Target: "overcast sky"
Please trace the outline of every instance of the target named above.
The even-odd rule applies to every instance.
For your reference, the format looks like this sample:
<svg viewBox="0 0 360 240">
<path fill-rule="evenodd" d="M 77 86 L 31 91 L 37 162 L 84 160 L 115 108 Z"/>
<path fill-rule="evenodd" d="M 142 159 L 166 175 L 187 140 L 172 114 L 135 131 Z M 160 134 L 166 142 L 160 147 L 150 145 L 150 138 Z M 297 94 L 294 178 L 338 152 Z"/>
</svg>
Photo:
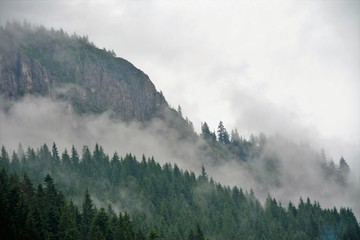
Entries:
<svg viewBox="0 0 360 240">
<path fill-rule="evenodd" d="M 0 21 L 3 25 L 8 20 L 17 19 L 56 28 L 62 28 L 68 32 L 85 35 L 100 48 L 113 49 L 117 55 L 130 61 L 146 73 L 172 106 L 181 105 L 184 115 L 188 116 L 198 130 L 202 121 L 207 121 L 212 129 L 216 129 L 221 119 L 229 130 L 236 127 L 243 134 L 264 132 L 270 134 L 278 133 L 304 141 L 310 139 L 328 152 L 337 162 L 341 154 L 360 171 L 359 161 L 360 125 L 359 117 L 360 105 L 360 1 L 341 0 L 303 1 L 158 1 L 143 0 L 127 1 L 15 1 L 0 1 Z"/>
</svg>

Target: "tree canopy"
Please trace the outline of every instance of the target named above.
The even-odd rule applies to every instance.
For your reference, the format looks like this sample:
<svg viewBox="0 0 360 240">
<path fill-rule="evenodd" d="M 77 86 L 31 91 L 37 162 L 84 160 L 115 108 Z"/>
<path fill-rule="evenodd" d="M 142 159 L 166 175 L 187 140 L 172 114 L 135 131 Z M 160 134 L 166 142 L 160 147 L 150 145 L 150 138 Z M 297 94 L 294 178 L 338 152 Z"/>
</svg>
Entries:
<svg viewBox="0 0 360 240">
<path fill-rule="evenodd" d="M 20 158 L 14 152 L 12 159 L 23 159 L 9 162 L 7 150 L 3 147 L 0 162 L 1 173 L 0 178 L 0 205 L 3 214 L 0 218 L 1 229 L 10 229 L 0 233 L 8 239 L 160 239 L 317 239 L 332 234 L 339 239 L 358 239 L 360 235 L 359 225 L 351 209 L 347 208 L 322 209 L 319 202 L 304 201 L 300 200 L 298 206 L 290 202 L 286 209 L 277 201 L 269 196 L 263 207 L 251 191 L 247 192 L 237 187 L 232 188 L 220 185 L 209 178 L 204 167 L 198 177 L 192 172 L 181 170 L 178 166 L 168 163 L 162 166 L 152 158 L 143 157 L 139 162 L 134 155 L 128 154 L 124 157 L 119 157 L 115 152 L 111 158 L 105 153 L 100 145 L 96 145 L 94 151 L 84 146 L 81 161 L 75 160 L 79 158 L 76 148 L 72 148 L 70 158 L 65 150 L 59 156 L 59 162 L 53 161 L 56 151 L 49 152 L 48 146 L 44 145 L 36 151 L 28 147 L 24 157 Z M 15 173 L 27 174 L 21 180 Z"/>
</svg>

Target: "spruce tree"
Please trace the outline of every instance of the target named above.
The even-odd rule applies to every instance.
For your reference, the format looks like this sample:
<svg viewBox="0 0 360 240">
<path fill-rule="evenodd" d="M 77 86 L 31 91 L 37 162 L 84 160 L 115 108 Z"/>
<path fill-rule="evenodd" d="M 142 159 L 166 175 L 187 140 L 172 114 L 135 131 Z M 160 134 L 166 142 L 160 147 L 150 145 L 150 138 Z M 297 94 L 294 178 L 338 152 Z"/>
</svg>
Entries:
<svg viewBox="0 0 360 240">
<path fill-rule="evenodd" d="M 228 144 L 230 142 L 229 137 L 229 135 L 225 127 L 224 126 L 222 121 L 219 122 L 221 123 L 219 123 L 217 132 L 218 134 L 218 141 L 223 144 Z"/>
</svg>

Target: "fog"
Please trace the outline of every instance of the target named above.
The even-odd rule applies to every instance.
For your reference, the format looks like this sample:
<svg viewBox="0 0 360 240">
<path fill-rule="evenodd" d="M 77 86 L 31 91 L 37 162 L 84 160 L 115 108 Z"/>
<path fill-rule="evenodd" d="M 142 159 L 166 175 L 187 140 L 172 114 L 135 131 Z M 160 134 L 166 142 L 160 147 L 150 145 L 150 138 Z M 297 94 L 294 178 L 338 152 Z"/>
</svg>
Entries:
<svg viewBox="0 0 360 240">
<path fill-rule="evenodd" d="M 79 151 L 85 144 L 92 149 L 97 142 L 102 146 L 107 154 L 112 155 L 115 151 L 122 156 L 129 152 L 140 159 L 143 153 L 148 157 L 154 156 L 155 160 L 161 164 L 169 162 L 173 164 L 176 163 L 181 169 L 187 169 L 199 174 L 201 170 L 201 166 L 204 165 L 209 176 L 224 185 L 237 186 L 247 190 L 253 189 L 257 197 L 263 202 L 268 194 L 278 199 L 285 205 L 290 201 L 297 204 L 301 196 L 305 200 L 307 196 L 313 201 L 318 201 L 324 207 L 351 207 L 356 215 L 360 216 L 360 205 L 358 201 L 360 197 L 360 186 L 352 174 L 346 188 L 330 179 L 326 180 L 321 173 L 320 165 L 318 160 L 319 150 L 310 145 L 312 143 L 298 143 L 294 140 L 288 139 L 278 135 L 269 136 L 261 155 L 247 163 L 232 159 L 215 161 L 212 152 L 201 139 L 193 141 L 182 139 L 174 129 L 170 129 L 160 120 L 154 120 L 146 127 L 138 123 L 124 123 L 112 118 L 106 113 L 99 115 L 84 115 L 80 116 L 74 112 L 70 104 L 40 97 L 33 97 L 27 96 L 20 101 L 11 103 L 1 100 L 0 123 L 0 144 L 5 146 L 9 152 L 17 149 L 20 142 L 24 148 L 29 146 L 36 149 L 45 143 L 50 147 L 55 141 L 61 153 L 65 148 L 69 150 L 73 144 Z M 277 156 L 278 178 L 266 176 L 266 167 L 270 156 Z M 333 159 L 337 165 L 339 159 Z M 351 171 L 355 170 L 350 165 Z"/>
<path fill-rule="evenodd" d="M 264 132 L 272 141 L 265 146 L 264 154 L 248 165 L 231 159 L 215 165 L 211 152 L 201 140 L 194 142 L 182 141 L 177 132 L 168 128 L 159 120 L 154 120 L 147 129 L 137 123 L 124 124 L 113 119 L 107 113 L 95 116 L 78 116 L 67 103 L 41 98 L 28 97 L 17 103 L 9 104 L 0 99 L 0 144 L 11 150 L 16 149 L 20 141 L 24 147 L 30 146 L 36 148 L 46 142 L 49 146 L 55 141 L 60 151 L 75 145 L 79 151 L 85 144 L 92 148 L 98 142 L 110 156 L 115 150 L 121 155 L 131 153 L 140 158 L 142 154 L 153 156 L 160 163 L 170 162 L 199 173 L 204 164 L 210 177 L 226 185 L 236 185 L 248 190 L 252 188 L 260 199 L 264 199 L 269 192 L 285 204 L 290 200 L 296 204 L 300 196 L 318 201 L 325 207 L 351 206 L 359 219 L 360 213 L 360 123 L 360 80 L 360 21 L 359 0 L 331 1 L 210 1 L 195 1 L 190 5 L 185 1 L 104 1 L 100 4 L 94 1 L 12 1 L 0 0 L 0 23 L 15 19 L 54 28 L 85 35 L 100 48 L 114 49 L 117 55 L 126 59 L 145 72 L 173 106 L 181 105 L 184 113 L 194 122 L 195 129 L 199 132 L 200 122 L 207 121 L 211 130 L 216 129 L 218 122 L 223 121 L 228 130 L 236 127 L 243 137 Z M 324 180 L 315 159 L 321 148 L 337 163 L 342 155 L 351 167 L 348 188 Z M 257 176 L 265 174 L 266 154 L 276 155 L 279 160 L 279 177 L 274 185 L 264 182 L 260 184 Z"/>
<path fill-rule="evenodd" d="M 0 0 L 0 23 L 3 24 L 14 19 L 23 20 L 48 27 L 61 28 L 70 33 L 85 35 L 100 48 L 113 49 L 117 55 L 127 59 L 150 76 L 156 87 L 164 93 L 168 102 L 174 106 L 181 105 L 184 113 L 194 122 L 195 129 L 199 130 L 201 121 L 207 121 L 213 128 L 221 120 L 230 128 L 237 127 L 247 134 L 260 131 L 270 134 L 281 132 L 292 131 L 287 137 L 291 138 L 306 131 L 312 136 L 316 136 L 319 148 L 324 147 L 335 159 L 343 155 L 358 173 L 358 181 L 360 181 L 360 130 L 359 125 L 360 81 L 360 21 L 359 0 L 309 1 L 280 1 L 276 0 L 264 1 L 195 1 L 190 4 L 186 1 L 171 1 L 155 0 L 149 1 L 105 0 L 100 2 L 79 0 L 75 1 L 18 1 Z M 282 127 L 289 124 L 292 129 Z"/>
<path fill-rule="evenodd" d="M 1 134 L 0 143 L 11 150 L 16 150 L 20 142 L 25 147 L 29 146 L 36 148 L 45 143 L 50 146 L 55 141 L 60 150 L 66 148 L 69 150 L 73 144 L 79 151 L 85 145 L 92 149 L 97 143 L 103 146 L 108 154 L 111 155 L 116 151 L 119 155 L 123 155 L 130 153 L 140 157 L 144 154 L 149 157 L 154 156 L 156 160 L 162 164 L 167 162 L 176 163 L 182 168 L 195 169 L 201 169 L 201 163 L 196 164 L 191 158 L 198 155 L 195 148 L 193 148 L 185 142 L 178 148 L 179 138 L 178 134 L 172 129 L 167 129 L 166 138 L 160 134 L 164 131 L 165 124 L 162 124 L 160 120 L 155 120 L 145 129 L 140 123 L 123 123 L 110 118 L 110 115 L 106 113 L 97 116 L 91 115 L 79 116 L 73 110 L 70 104 L 63 102 L 55 102 L 51 99 L 34 97 L 29 96 L 19 102 L 9 105 L 3 100 L 0 121 L 0 126 Z M 183 155 L 181 160 L 174 158 L 178 155 Z M 182 149 L 189 149 L 183 152 Z"/>
</svg>

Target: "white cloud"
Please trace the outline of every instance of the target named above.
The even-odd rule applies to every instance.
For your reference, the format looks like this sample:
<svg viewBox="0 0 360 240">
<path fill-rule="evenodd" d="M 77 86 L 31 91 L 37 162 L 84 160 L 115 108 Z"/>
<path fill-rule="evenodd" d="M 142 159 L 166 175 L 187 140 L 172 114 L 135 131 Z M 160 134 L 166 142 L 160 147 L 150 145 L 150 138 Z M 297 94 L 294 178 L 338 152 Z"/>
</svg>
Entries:
<svg viewBox="0 0 360 240">
<path fill-rule="evenodd" d="M 322 142 L 335 158 L 342 154 L 354 166 L 359 166 L 360 132 L 359 126 L 360 96 L 360 20 L 359 1 L 354 0 L 338 1 L 191 1 L 124 1 L 0 1 L 0 23 L 13 19 L 26 19 L 36 24 L 40 24 L 86 35 L 99 46 L 115 50 L 118 55 L 129 60 L 148 74 L 159 90 L 162 90 L 171 105 L 181 104 L 184 112 L 194 123 L 198 130 L 202 121 L 207 121 L 213 129 L 221 119 L 229 129 L 235 127 L 246 132 L 257 130 L 267 133 L 280 132 L 303 135 L 304 128 L 311 132 L 313 140 Z M 333 151 L 337 149 L 345 152 Z"/>
<path fill-rule="evenodd" d="M 30 147 L 37 148 L 45 142 L 50 147 L 55 140 L 60 153 L 74 145 L 80 153 L 83 145 L 88 145 L 92 150 L 98 142 L 110 156 L 116 151 L 123 157 L 127 152 L 134 155 L 140 160 L 143 153 L 146 157 L 154 156 L 156 161 L 161 164 L 168 163 L 176 163 L 180 168 L 190 170 L 199 173 L 203 163 L 210 177 L 224 185 L 236 185 L 246 190 L 253 189 L 258 197 L 263 200 L 267 197 L 268 192 L 286 205 L 290 200 L 296 203 L 301 195 L 303 198 L 310 196 L 312 200 L 320 201 L 323 207 L 342 206 L 350 206 L 358 217 L 360 213 L 360 206 L 357 200 L 360 193 L 359 184 L 350 180 L 346 188 L 334 183 L 331 179 L 325 180 L 317 160 L 317 152 L 303 144 L 296 144 L 288 140 L 281 137 L 272 137 L 264 147 L 264 151 L 259 156 L 247 161 L 241 161 L 229 159 L 218 161 L 220 156 L 211 151 L 201 140 L 185 140 L 173 129 L 166 128 L 166 124 L 159 120 L 154 120 L 146 127 L 133 122 L 127 124 L 111 119 L 107 113 L 96 116 L 80 116 L 74 113 L 69 103 L 61 102 L 42 97 L 27 97 L 10 105 L 5 101 L 0 102 L 0 146 L 4 145 L 9 153 L 16 149 L 20 141 L 24 148 Z M 253 100 L 252 94 L 242 96 L 252 101 L 257 112 L 250 109 L 240 109 L 245 113 L 251 114 L 254 121 L 258 118 L 259 124 L 268 124 L 261 120 L 273 113 L 275 119 L 282 116 L 270 104 L 263 108 L 264 103 Z M 309 133 L 299 132 L 293 133 L 293 124 L 299 124 L 291 118 L 282 119 L 284 131 L 299 138 L 309 136 Z M 267 162 L 271 156 L 277 156 L 279 169 L 276 180 L 265 171 Z M 241 124 L 250 129 L 258 125 L 245 120 Z M 335 145 L 342 151 L 341 146 L 336 141 Z M 266 128 L 271 129 L 271 124 Z M 336 163 L 339 159 L 334 159 Z"/>
</svg>

